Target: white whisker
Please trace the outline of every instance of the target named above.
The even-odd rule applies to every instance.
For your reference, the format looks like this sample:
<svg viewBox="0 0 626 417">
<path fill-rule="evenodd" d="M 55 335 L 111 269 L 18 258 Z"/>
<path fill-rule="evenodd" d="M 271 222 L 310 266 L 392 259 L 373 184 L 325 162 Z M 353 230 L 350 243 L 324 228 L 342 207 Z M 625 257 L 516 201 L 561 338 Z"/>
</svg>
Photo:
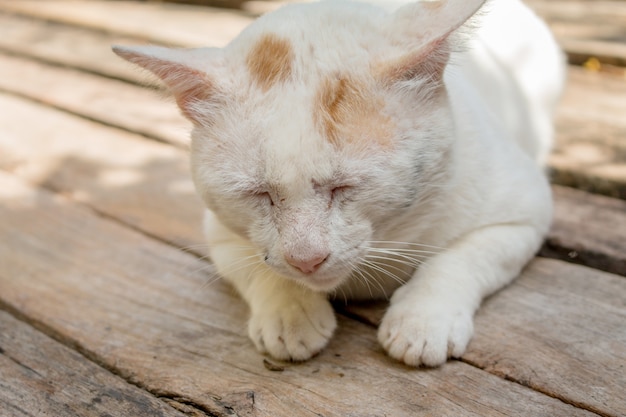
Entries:
<svg viewBox="0 0 626 417">
<path fill-rule="evenodd" d="M 382 256 L 371 254 L 367 254 L 365 257 L 368 259 L 376 259 L 388 261 L 392 263 L 396 263 L 412 267 L 412 268 L 416 268 L 423 264 L 425 260 L 423 259 L 416 259 L 411 257 L 393 254 L 394 256 Z"/>
<path fill-rule="evenodd" d="M 370 241 L 367 243 L 380 244 L 385 244 L 400 245 L 413 246 L 440 250 L 444 250 L 447 248 L 432 245 L 422 244 L 412 242 L 392 241 Z"/>
</svg>

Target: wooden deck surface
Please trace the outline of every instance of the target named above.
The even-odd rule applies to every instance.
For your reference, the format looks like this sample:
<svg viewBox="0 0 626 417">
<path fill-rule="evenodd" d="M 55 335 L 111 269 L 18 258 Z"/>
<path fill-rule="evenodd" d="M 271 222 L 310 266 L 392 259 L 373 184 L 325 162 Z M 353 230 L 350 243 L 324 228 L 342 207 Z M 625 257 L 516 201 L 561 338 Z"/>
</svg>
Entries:
<svg viewBox="0 0 626 417">
<path fill-rule="evenodd" d="M 475 336 L 465 356 L 436 369 L 411 369 L 388 358 L 376 342 L 376 326 L 386 305 L 336 305 L 340 326 L 326 351 L 303 364 L 280 363 L 259 355 L 246 337 L 247 308 L 226 284 L 219 280 L 204 255 L 200 228 L 201 208 L 188 175 L 187 124 L 160 92 L 140 87 L 141 74 L 110 52 L 111 43 L 159 43 L 182 46 L 223 45 L 251 21 L 259 7 L 271 8 L 274 4 L 245 2 L 246 12 L 144 2 L 0 0 L 0 416 L 455 416 L 626 416 L 626 200 L 626 1 L 528 1 L 552 26 L 571 59 L 570 81 L 557 118 L 557 145 L 551 160 L 556 207 L 554 226 L 541 253 L 512 285 L 488 299 L 476 317 Z"/>
</svg>

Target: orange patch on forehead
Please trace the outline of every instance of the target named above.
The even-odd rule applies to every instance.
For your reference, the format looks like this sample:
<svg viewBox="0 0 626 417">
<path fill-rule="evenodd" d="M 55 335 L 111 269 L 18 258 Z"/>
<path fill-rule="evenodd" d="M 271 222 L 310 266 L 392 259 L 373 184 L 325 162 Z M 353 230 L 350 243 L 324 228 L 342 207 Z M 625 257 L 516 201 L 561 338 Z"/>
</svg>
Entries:
<svg viewBox="0 0 626 417">
<path fill-rule="evenodd" d="M 437 10 L 442 8 L 447 4 L 446 0 L 426 0 L 428 1 L 424 1 L 420 4 L 425 8 L 431 10 Z"/>
<path fill-rule="evenodd" d="M 336 146 L 347 144 L 362 144 L 373 143 L 383 146 L 391 146 L 393 131 L 393 125 L 389 116 L 383 113 L 384 102 L 382 97 L 376 95 L 363 83 L 353 78 L 347 77 L 332 77 L 323 81 L 318 92 L 315 115 L 316 121 L 326 139 Z"/>
<path fill-rule="evenodd" d="M 263 90 L 267 90 L 278 82 L 283 82 L 289 78 L 292 72 L 292 68 L 294 57 L 293 49 L 290 43 L 274 34 L 264 34 L 250 51 L 247 57 L 246 63 L 249 71 L 255 81 Z"/>
</svg>

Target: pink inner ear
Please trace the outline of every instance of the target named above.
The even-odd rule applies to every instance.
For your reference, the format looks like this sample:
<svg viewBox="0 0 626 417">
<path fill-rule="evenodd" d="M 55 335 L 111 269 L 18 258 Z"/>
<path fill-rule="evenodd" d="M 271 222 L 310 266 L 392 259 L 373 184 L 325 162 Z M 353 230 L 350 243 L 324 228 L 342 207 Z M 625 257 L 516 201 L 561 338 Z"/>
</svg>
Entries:
<svg viewBox="0 0 626 417">
<path fill-rule="evenodd" d="M 445 38 L 440 38 L 414 52 L 409 53 L 396 60 L 385 64 L 379 77 L 383 83 L 387 84 L 416 78 L 420 78 L 432 81 L 439 81 L 443 77 L 443 73 L 448 60 L 450 51 Z"/>
<path fill-rule="evenodd" d="M 213 84 L 207 75 L 199 71 L 180 64 L 163 62 L 161 66 L 153 72 L 166 83 L 174 95 L 177 103 L 183 114 L 193 122 L 198 123 L 205 115 L 201 114 L 195 105 L 197 103 L 210 100 L 215 91 Z"/>
<path fill-rule="evenodd" d="M 388 30 L 390 38 L 398 40 L 403 44 L 407 53 L 382 65 L 379 78 L 386 83 L 420 78 L 437 82 L 441 79 L 455 41 L 450 36 L 480 9 L 485 0 L 437 0 L 412 3 L 402 7 L 392 14 Z"/>
<path fill-rule="evenodd" d="M 199 123 L 208 117 L 201 113 L 195 104 L 204 101 L 209 101 L 215 92 L 215 87 L 208 75 L 200 71 L 179 63 L 173 62 L 121 48 L 114 48 L 115 52 L 127 60 L 148 70 L 154 74 L 164 82 L 173 94 L 184 116 L 195 123 Z"/>
</svg>

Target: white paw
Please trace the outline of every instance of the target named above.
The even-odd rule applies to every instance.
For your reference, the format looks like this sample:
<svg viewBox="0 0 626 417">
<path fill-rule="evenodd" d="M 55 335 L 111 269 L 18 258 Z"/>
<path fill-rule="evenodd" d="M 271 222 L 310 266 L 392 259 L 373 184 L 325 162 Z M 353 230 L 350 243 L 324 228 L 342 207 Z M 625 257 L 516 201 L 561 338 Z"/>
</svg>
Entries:
<svg viewBox="0 0 626 417">
<path fill-rule="evenodd" d="M 390 356 L 411 366 L 437 366 L 443 364 L 450 357 L 460 357 L 465 351 L 473 333 L 473 327 L 472 312 L 453 306 L 431 300 L 427 303 L 415 303 L 405 299 L 403 302 L 393 303 L 383 319 L 378 331 L 378 340 Z"/>
<path fill-rule="evenodd" d="M 266 353 L 277 359 L 299 361 L 307 360 L 318 353 L 326 346 L 336 327 L 336 321 L 332 306 L 323 296 L 315 294 L 304 300 L 292 300 L 267 306 L 253 313 L 249 323 L 249 335 L 259 351 Z"/>
</svg>

